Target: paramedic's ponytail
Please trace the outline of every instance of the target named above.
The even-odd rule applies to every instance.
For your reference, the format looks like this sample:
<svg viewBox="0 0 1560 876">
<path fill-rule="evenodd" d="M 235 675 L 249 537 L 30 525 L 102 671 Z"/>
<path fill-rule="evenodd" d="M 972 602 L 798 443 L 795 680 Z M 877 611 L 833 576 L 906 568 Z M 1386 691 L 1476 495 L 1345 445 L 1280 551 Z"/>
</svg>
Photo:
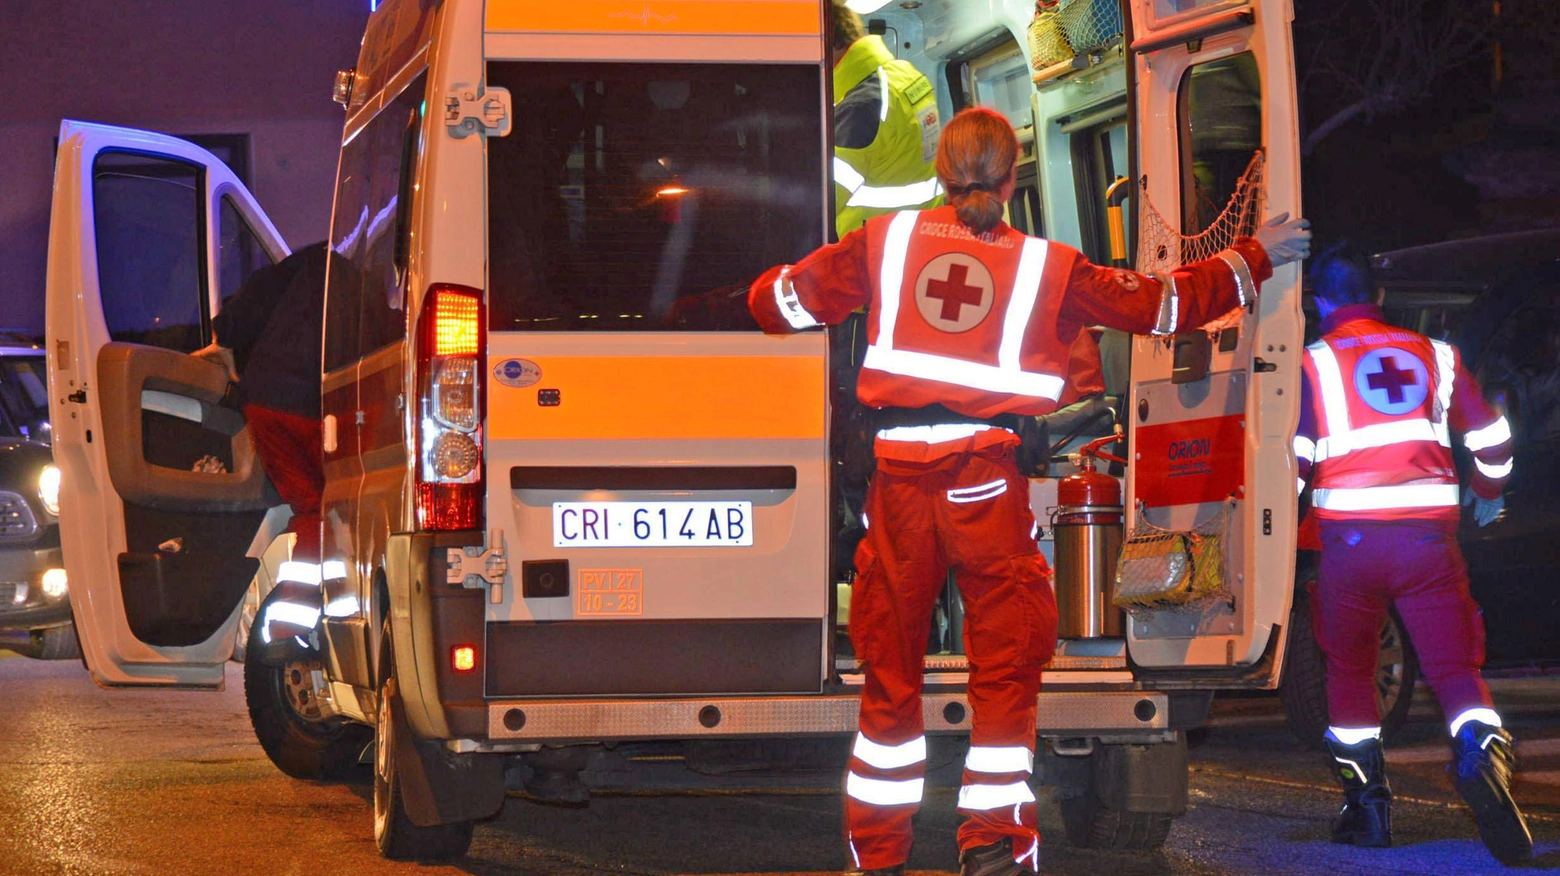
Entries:
<svg viewBox="0 0 1560 876">
<path fill-rule="evenodd" d="M 977 234 L 989 231 L 1001 221 L 1004 208 L 1001 192 L 1013 174 L 1018 154 L 1018 142 L 1012 127 L 1005 117 L 990 109 L 978 107 L 960 111 L 942 131 L 935 166 L 949 202 L 956 209 L 959 219 Z"/>
</svg>

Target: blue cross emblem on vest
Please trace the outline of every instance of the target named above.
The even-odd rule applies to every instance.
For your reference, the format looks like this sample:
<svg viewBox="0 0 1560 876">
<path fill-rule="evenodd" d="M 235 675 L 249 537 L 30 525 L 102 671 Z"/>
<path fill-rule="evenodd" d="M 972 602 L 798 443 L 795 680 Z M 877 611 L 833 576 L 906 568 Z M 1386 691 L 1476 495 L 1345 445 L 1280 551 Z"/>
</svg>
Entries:
<svg viewBox="0 0 1560 876">
<path fill-rule="evenodd" d="M 1373 410 L 1391 416 L 1403 415 L 1420 408 L 1430 391 L 1429 371 L 1419 356 L 1399 348 L 1385 347 L 1372 350 L 1360 359 L 1354 370 L 1354 384 L 1359 397 Z"/>
</svg>

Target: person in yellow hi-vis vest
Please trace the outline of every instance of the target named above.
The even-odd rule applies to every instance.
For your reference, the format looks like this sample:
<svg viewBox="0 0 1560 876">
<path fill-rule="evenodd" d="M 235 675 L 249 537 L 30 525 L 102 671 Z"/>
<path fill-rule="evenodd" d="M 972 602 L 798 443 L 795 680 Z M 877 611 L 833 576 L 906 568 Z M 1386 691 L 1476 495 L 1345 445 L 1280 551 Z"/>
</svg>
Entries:
<svg viewBox="0 0 1560 876">
<path fill-rule="evenodd" d="M 933 84 L 909 62 L 896 59 L 880 35 L 865 35 L 861 17 L 846 6 L 845 0 L 831 0 L 831 44 L 834 65 L 833 84 L 835 150 L 833 164 L 837 234 L 841 237 L 862 226 L 869 217 L 901 210 L 930 208 L 942 204 L 942 190 L 933 168 L 941 129 Z"/>
</svg>

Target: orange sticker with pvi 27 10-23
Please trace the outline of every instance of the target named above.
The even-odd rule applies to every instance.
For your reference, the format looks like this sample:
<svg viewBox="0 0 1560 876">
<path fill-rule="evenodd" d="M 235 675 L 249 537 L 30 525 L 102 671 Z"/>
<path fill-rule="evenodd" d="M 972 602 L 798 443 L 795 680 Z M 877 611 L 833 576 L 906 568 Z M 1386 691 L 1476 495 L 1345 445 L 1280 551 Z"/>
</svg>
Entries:
<svg viewBox="0 0 1560 876">
<path fill-rule="evenodd" d="M 639 569 L 580 569 L 576 592 L 576 615 L 581 617 L 600 616 L 643 616 L 643 571 Z"/>
</svg>

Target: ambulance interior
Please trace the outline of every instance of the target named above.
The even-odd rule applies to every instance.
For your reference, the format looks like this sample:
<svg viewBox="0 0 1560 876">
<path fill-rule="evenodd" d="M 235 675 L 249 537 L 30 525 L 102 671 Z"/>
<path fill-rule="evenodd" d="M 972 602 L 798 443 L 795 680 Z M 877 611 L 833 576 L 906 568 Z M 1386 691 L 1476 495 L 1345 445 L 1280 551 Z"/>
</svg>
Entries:
<svg viewBox="0 0 1560 876">
<path fill-rule="evenodd" d="M 1076 45 L 1050 46 L 1044 29 L 1035 27 L 1035 4 L 1020 0 L 971 3 L 955 0 L 865 0 L 851 5 L 863 13 L 867 33 L 879 35 L 895 55 L 914 64 L 935 86 L 942 120 L 974 105 L 996 108 L 1010 120 L 1022 144 L 1017 187 L 1006 220 L 1016 229 L 1073 245 L 1100 266 L 1137 267 L 1136 149 L 1130 134 L 1128 72 L 1120 10 L 1115 0 L 1077 0 L 1061 4 Z M 1195 193 L 1179 205 L 1181 235 L 1192 238 L 1220 219 L 1262 143 L 1261 99 L 1255 61 L 1248 52 L 1197 64 L 1186 74 L 1179 96 L 1182 190 Z M 1032 503 L 1040 529 L 1041 552 L 1056 566 L 1053 514 L 1057 508 L 1057 480 L 1077 471 L 1075 452 L 1089 442 L 1130 428 L 1132 418 L 1121 416 L 1129 392 L 1132 338 L 1119 330 L 1093 329 L 1098 343 L 1102 392 L 1041 419 L 1042 437 L 1051 454 L 1032 472 Z M 935 655 L 962 656 L 962 607 L 951 575 L 934 620 L 927 660 L 929 672 L 942 666 Z M 1063 641 L 1059 653 L 1114 659 L 1125 655 L 1119 616 L 1102 625 L 1109 642 Z M 838 625 L 843 632 L 849 618 L 849 547 L 859 535 L 847 521 L 836 550 Z M 1125 466 L 1101 461 L 1100 470 L 1121 478 Z M 850 662 L 848 640 L 840 635 L 841 667 Z M 1126 440 L 1103 448 L 1125 457 Z M 1111 247 L 1113 213 L 1121 246 Z"/>
</svg>

